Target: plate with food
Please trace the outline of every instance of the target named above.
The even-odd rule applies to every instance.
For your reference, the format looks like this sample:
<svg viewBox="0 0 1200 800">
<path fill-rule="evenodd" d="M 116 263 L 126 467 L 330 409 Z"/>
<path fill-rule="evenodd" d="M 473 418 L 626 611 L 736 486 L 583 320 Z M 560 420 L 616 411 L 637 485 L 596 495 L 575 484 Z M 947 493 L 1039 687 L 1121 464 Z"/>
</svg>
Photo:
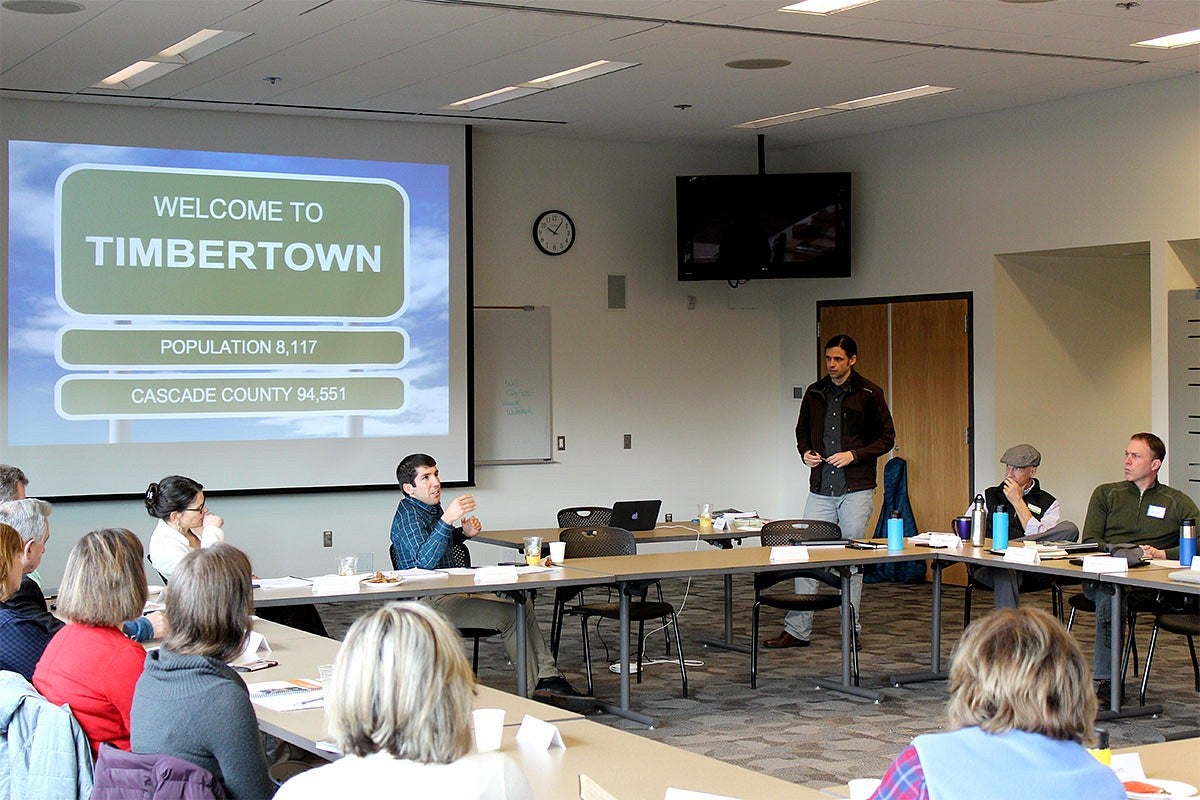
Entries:
<svg viewBox="0 0 1200 800">
<path fill-rule="evenodd" d="M 374 574 L 361 580 L 361 584 L 364 588 L 371 589 L 389 589 L 398 587 L 403 581 L 402 577 L 393 573 L 387 573 L 376 571 Z"/>
<path fill-rule="evenodd" d="M 1197 796 L 1197 790 L 1195 786 L 1179 781 L 1160 779 L 1145 778 L 1138 780 L 1131 780 L 1122 782 L 1130 800 L 1182 800 L 1186 798 L 1193 798 Z"/>
</svg>

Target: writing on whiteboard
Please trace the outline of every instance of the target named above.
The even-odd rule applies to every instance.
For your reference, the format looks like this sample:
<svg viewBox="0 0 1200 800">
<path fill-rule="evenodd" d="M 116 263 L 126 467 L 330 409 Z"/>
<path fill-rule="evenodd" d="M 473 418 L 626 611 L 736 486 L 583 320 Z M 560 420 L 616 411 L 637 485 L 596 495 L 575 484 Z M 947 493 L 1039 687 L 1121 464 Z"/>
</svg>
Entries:
<svg viewBox="0 0 1200 800">
<path fill-rule="evenodd" d="M 536 394 L 535 390 L 525 388 L 522 384 L 520 379 L 506 379 L 504 383 L 504 399 L 500 402 L 506 416 L 531 416 L 534 411 L 527 406 L 527 400 Z"/>
</svg>

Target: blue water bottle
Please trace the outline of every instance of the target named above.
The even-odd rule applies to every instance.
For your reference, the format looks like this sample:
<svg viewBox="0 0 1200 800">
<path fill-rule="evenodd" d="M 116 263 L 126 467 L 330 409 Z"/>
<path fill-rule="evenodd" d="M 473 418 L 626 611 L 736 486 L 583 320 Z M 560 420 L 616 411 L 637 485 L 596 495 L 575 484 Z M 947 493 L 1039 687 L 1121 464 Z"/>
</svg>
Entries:
<svg viewBox="0 0 1200 800">
<path fill-rule="evenodd" d="M 1002 504 L 998 504 L 992 518 L 992 549 L 997 550 L 1004 550 L 1008 548 L 1009 544 L 1009 517 L 1006 506 Z"/>
<path fill-rule="evenodd" d="M 892 511 L 889 516 L 886 526 L 887 542 L 887 551 L 902 551 L 904 548 L 904 533 L 903 522 L 900 511 Z"/>
<path fill-rule="evenodd" d="M 1181 566 L 1186 567 L 1191 567 L 1196 553 L 1197 543 L 1195 525 L 1196 521 L 1194 517 L 1181 520 L 1180 541 L 1180 549 L 1179 558 Z"/>
</svg>

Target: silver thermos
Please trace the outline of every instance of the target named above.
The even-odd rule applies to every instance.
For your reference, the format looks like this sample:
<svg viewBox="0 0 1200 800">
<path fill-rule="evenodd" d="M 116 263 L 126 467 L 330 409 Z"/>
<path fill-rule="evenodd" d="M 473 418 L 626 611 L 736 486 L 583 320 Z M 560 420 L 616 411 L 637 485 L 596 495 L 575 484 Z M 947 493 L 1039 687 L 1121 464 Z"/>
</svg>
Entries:
<svg viewBox="0 0 1200 800">
<path fill-rule="evenodd" d="M 985 516 L 986 512 L 984 496 L 981 494 L 977 494 L 973 502 L 971 512 L 971 529 L 970 542 L 973 547 L 982 547 L 985 539 Z"/>
</svg>

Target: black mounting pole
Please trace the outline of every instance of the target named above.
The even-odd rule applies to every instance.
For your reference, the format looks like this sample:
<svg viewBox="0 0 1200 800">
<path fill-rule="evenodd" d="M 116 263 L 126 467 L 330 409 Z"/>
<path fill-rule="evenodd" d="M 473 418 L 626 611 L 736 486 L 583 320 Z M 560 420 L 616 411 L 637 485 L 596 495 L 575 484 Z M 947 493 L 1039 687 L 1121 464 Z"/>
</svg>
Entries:
<svg viewBox="0 0 1200 800">
<path fill-rule="evenodd" d="M 758 174 L 762 175 L 766 175 L 765 160 L 765 135 L 761 133 L 757 133 L 758 155 Z"/>
</svg>

